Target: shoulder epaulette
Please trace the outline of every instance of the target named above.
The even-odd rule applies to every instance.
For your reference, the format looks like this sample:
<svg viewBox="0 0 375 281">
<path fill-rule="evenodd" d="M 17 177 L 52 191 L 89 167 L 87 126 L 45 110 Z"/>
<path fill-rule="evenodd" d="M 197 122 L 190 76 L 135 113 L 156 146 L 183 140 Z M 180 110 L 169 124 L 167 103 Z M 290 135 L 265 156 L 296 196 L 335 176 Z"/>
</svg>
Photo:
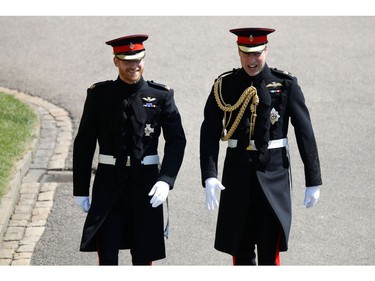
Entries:
<svg viewBox="0 0 375 281">
<path fill-rule="evenodd" d="M 108 80 L 106 81 L 98 82 L 94 84 L 91 86 L 90 85 L 90 89 L 94 89 L 94 88 L 103 86 L 108 84 L 114 81 L 112 80 Z"/>
<path fill-rule="evenodd" d="M 170 87 L 166 85 L 154 82 L 152 79 L 151 81 L 147 81 L 148 84 L 153 87 L 165 90 L 168 90 L 169 92 L 170 88 Z"/>
<path fill-rule="evenodd" d="M 225 73 L 220 74 L 217 78 L 218 79 L 222 77 L 233 73 L 237 71 L 238 70 L 240 69 L 238 68 L 233 68 L 232 70 L 224 72 Z"/>
<path fill-rule="evenodd" d="M 277 75 L 291 79 L 295 78 L 294 77 L 290 72 L 277 69 L 278 68 L 270 68 L 273 74 Z"/>
</svg>

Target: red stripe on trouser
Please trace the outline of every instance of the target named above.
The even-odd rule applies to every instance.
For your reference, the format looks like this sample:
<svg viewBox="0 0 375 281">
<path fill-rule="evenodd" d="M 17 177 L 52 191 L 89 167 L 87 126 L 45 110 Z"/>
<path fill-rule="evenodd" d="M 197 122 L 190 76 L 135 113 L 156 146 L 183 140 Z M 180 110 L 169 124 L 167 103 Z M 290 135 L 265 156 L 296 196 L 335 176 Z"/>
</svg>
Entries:
<svg viewBox="0 0 375 281">
<path fill-rule="evenodd" d="M 133 262 L 132 260 L 133 266 L 152 266 L 152 261 L 146 262 L 138 262 L 133 260 Z"/>
<path fill-rule="evenodd" d="M 279 266 L 280 264 L 280 243 L 282 235 L 282 232 L 280 232 L 276 247 L 275 263 L 275 265 Z"/>
<path fill-rule="evenodd" d="M 275 264 L 276 266 L 280 266 L 280 259 L 279 252 L 278 249 L 276 253 Z"/>
</svg>

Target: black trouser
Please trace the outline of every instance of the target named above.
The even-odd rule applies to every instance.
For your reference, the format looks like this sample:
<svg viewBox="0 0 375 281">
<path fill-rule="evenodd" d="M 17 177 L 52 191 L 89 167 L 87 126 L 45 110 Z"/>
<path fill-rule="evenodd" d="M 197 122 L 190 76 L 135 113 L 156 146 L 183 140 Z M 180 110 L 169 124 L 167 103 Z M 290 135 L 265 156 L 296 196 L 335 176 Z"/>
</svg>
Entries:
<svg viewBox="0 0 375 281">
<path fill-rule="evenodd" d="M 124 232 L 124 217 L 123 212 L 116 212 L 116 208 L 115 210 L 111 211 L 101 226 L 97 234 L 97 249 L 99 261 L 99 265 L 118 265 L 118 258 L 120 246 L 122 242 L 124 235 L 130 235 Z M 134 259 L 132 254 L 132 265 L 150 265 L 153 263 L 150 261 L 142 261 Z"/>
<path fill-rule="evenodd" d="M 282 228 L 259 183 L 255 174 L 254 175 L 251 198 L 250 211 L 249 209 L 251 220 L 250 218 L 249 232 L 253 238 L 254 243 L 252 251 L 241 253 L 233 257 L 233 265 L 256 265 L 255 243 L 257 247 L 257 259 L 259 265 L 279 265 L 279 245 L 282 233 Z"/>
</svg>

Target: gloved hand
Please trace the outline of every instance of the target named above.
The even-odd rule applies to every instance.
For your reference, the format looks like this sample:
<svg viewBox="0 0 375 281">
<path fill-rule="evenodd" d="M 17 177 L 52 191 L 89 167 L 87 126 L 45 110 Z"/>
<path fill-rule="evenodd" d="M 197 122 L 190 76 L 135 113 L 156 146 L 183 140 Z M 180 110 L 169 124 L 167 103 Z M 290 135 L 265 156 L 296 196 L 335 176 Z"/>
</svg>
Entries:
<svg viewBox="0 0 375 281">
<path fill-rule="evenodd" d="M 165 202 L 169 193 L 169 184 L 163 181 L 159 181 L 155 183 L 148 195 L 151 196 L 153 196 L 150 201 L 150 202 L 154 208 L 158 207 L 160 205 Z"/>
<path fill-rule="evenodd" d="M 217 197 L 217 191 L 221 190 L 220 191 L 225 189 L 225 188 L 217 178 L 211 177 L 212 178 L 207 178 L 205 181 L 206 201 L 206 205 L 208 210 L 213 211 L 215 207 L 219 207 L 219 203 Z"/>
<path fill-rule="evenodd" d="M 311 187 L 306 187 L 305 193 L 304 204 L 307 207 L 305 208 L 310 208 L 314 206 L 317 202 L 319 198 L 320 194 L 320 191 L 319 186 L 313 186 Z"/>
<path fill-rule="evenodd" d="M 90 207 L 90 205 L 89 196 L 75 196 L 75 202 L 82 210 L 82 211 L 87 213 L 89 211 Z"/>
</svg>

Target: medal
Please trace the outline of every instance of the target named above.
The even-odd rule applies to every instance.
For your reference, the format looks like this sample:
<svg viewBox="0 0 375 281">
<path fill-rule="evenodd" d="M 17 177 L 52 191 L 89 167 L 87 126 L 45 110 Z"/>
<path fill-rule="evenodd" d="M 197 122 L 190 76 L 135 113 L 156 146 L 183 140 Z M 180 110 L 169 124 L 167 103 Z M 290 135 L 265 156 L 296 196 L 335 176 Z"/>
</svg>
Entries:
<svg viewBox="0 0 375 281">
<path fill-rule="evenodd" d="M 280 116 L 278 112 L 279 111 L 274 110 L 276 109 L 274 107 L 271 111 L 270 116 L 270 120 L 272 125 L 273 125 L 279 120 Z"/>
<path fill-rule="evenodd" d="M 151 124 L 146 124 L 146 126 L 144 130 L 145 136 L 150 136 L 152 132 L 153 133 L 154 132 L 154 128 L 151 127 Z"/>
</svg>

